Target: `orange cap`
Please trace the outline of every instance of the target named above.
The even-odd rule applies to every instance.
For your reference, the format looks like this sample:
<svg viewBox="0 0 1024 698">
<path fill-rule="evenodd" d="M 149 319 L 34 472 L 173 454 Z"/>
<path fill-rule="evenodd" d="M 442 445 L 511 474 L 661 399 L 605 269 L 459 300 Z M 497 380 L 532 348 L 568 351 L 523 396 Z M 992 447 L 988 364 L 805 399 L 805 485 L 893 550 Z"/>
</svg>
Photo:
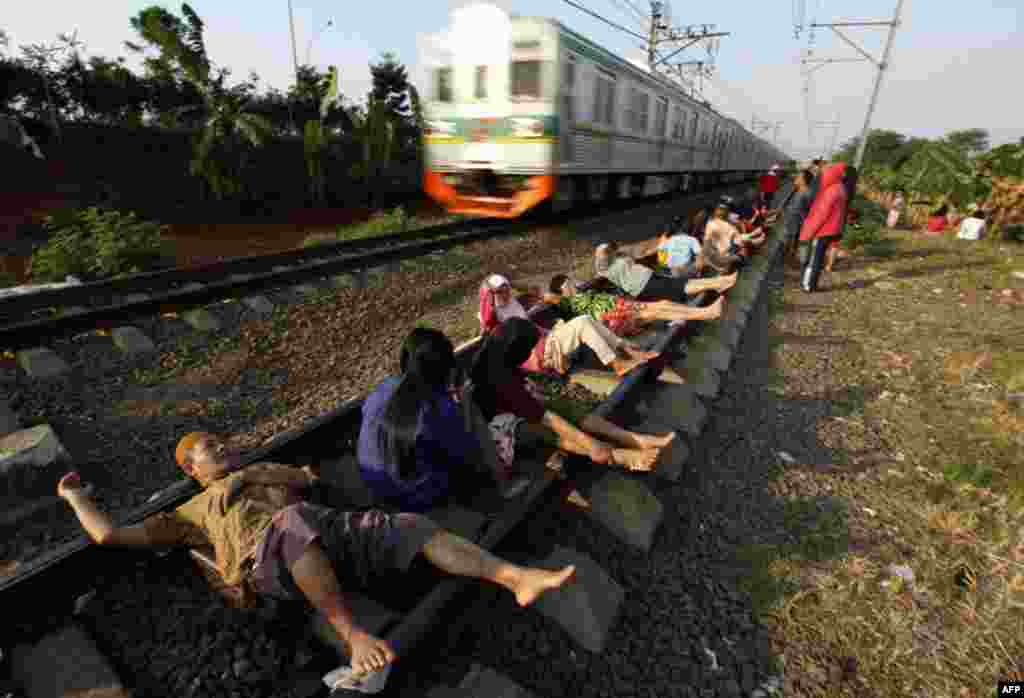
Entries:
<svg viewBox="0 0 1024 698">
<path fill-rule="evenodd" d="M 191 432 L 182 437 L 178 443 L 175 454 L 176 461 L 179 467 L 183 467 L 190 451 L 200 439 L 210 435 L 205 432 Z"/>
</svg>

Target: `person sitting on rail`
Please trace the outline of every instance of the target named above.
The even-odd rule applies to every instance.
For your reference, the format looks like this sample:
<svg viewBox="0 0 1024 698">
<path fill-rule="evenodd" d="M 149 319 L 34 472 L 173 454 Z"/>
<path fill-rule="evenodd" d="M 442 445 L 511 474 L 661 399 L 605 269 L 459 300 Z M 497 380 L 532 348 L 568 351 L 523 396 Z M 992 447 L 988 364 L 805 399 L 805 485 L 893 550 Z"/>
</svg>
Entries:
<svg viewBox="0 0 1024 698">
<path fill-rule="evenodd" d="M 601 362 L 621 376 L 647 361 L 656 357 L 657 353 L 644 351 L 639 347 L 619 337 L 587 314 L 566 322 L 559 321 L 550 331 L 537 326 L 537 341 L 531 352 L 525 357 L 522 368 L 528 371 L 539 373 L 549 371 L 563 375 L 568 370 L 568 357 L 582 345 L 590 347 Z M 492 332 L 503 322 L 511 318 L 518 318 L 531 322 L 524 308 L 512 295 L 512 287 L 506 277 L 495 274 L 487 278 L 481 285 L 479 293 L 479 317 L 482 333 L 486 335 Z"/>
<path fill-rule="evenodd" d="M 653 246 L 646 242 L 634 247 L 639 251 L 629 254 L 620 253 L 620 249 L 616 242 L 603 243 L 595 249 L 595 270 L 597 275 L 607 279 L 633 298 L 643 301 L 666 300 L 682 302 L 687 295 L 696 295 L 705 291 L 715 291 L 722 293 L 736 284 L 736 274 L 708 279 L 695 279 L 671 278 L 655 275 L 653 270 L 636 262 L 633 258 L 642 258 L 654 252 L 659 240 L 655 238 Z"/>
<path fill-rule="evenodd" d="M 621 429 L 602 417 L 591 414 L 582 419 L 578 428 L 550 410 L 529 390 L 525 374 L 521 367 L 534 352 L 540 338 L 538 327 L 528 320 L 514 317 L 505 321 L 486 337 L 474 359 L 462 397 L 467 409 L 478 409 L 504 451 L 510 455 L 520 448 L 540 447 L 545 445 L 588 457 L 596 463 L 621 465 L 630 470 L 647 471 L 652 468 L 660 453 L 675 437 L 675 432 L 647 435 Z M 622 448 L 614 446 L 590 434 L 610 440 Z"/>
<path fill-rule="evenodd" d="M 727 219 L 730 213 L 729 204 L 722 202 L 714 209 L 713 216 L 706 226 L 703 252 L 708 265 L 720 273 L 731 273 L 735 276 L 735 269 L 745 263 L 744 251 L 749 250 L 749 246 L 758 246 L 764 242 L 765 238 L 762 229 L 756 229 L 750 233 L 743 233 Z"/>
<path fill-rule="evenodd" d="M 557 274 L 551 280 L 548 293 L 543 297 L 545 302 L 559 307 L 563 314 L 574 317 L 586 314 L 605 324 L 611 331 L 620 336 L 630 336 L 641 332 L 644 325 L 658 321 L 683 322 L 690 320 L 714 320 L 721 317 L 724 305 L 724 297 L 720 297 L 711 305 L 704 307 L 695 307 L 669 301 L 643 302 L 629 301 L 619 295 L 594 291 L 579 291 L 574 281 L 564 274 Z"/>
<path fill-rule="evenodd" d="M 661 266 L 668 268 L 672 277 L 690 279 L 699 277 L 704 270 L 705 264 L 700 241 L 686 233 L 686 221 L 678 216 L 673 222 L 671 228 L 664 230 L 660 235 L 657 250 L 658 260 Z"/>
<path fill-rule="evenodd" d="M 473 431 L 467 429 L 462 409 L 450 394 L 451 380 L 456 365 L 453 344 L 441 331 L 428 328 L 415 328 L 405 339 L 400 352 L 400 375 L 386 379 L 368 397 L 363 405 L 357 452 L 360 472 L 365 483 L 378 502 L 393 505 L 401 511 L 425 512 L 457 493 L 470 494 L 496 481 L 503 495 L 519 494 L 528 481 L 513 482 L 487 460 L 486 454 Z"/>
<path fill-rule="evenodd" d="M 530 605 L 544 592 L 562 586 L 574 576 L 574 566 L 551 570 L 514 565 L 441 528 L 424 516 L 413 513 L 388 513 L 378 510 L 352 512 L 317 506 L 301 500 L 303 491 L 316 481 L 312 471 L 273 463 L 252 464 L 240 469 L 240 458 L 229 453 L 222 438 L 194 431 L 181 439 L 175 452 L 178 465 L 204 489 L 175 510 L 151 515 L 139 524 L 118 527 L 92 500 L 75 472 L 68 473 L 58 482 L 57 494 L 70 504 L 92 541 L 105 546 L 213 546 L 221 575 L 227 585 L 245 584 L 258 593 L 288 600 L 306 600 L 322 613 L 350 650 L 352 668 L 357 676 L 385 669 L 397 656 L 387 641 L 369 634 L 355 623 L 343 590 L 369 586 L 372 581 L 406 570 L 419 553 L 435 567 L 450 574 L 487 580 L 511 590 L 520 606 Z"/>
</svg>

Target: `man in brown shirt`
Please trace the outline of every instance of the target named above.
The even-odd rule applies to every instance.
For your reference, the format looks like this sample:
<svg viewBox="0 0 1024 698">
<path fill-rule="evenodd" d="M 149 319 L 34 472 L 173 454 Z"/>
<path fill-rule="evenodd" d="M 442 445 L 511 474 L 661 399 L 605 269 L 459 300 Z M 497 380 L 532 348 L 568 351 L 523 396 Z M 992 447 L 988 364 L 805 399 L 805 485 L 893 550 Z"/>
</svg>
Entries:
<svg viewBox="0 0 1024 698">
<path fill-rule="evenodd" d="M 181 439 L 175 453 L 179 466 L 203 487 L 203 491 L 173 511 L 157 514 L 133 526 L 115 527 L 110 517 L 98 509 L 74 472 L 66 474 L 58 484 L 58 494 L 70 504 L 90 537 L 99 545 L 157 546 L 179 545 L 192 546 L 213 545 L 219 569 L 227 584 L 249 583 L 257 592 L 285 598 L 304 598 L 323 613 L 350 649 L 352 668 L 357 675 L 382 670 L 397 657 L 385 640 L 372 636 L 355 624 L 342 591 L 339 575 L 352 586 L 366 587 L 374 575 L 405 571 L 418 552 L 444 572 L 488 580 L 512 591 L 521 606 L 529 605 L 544 592 L 561 586 L 575 574 L 573 565 L 556 571 L 516 566 L 441 528 L 422 515 L 405 513 L 389 514 L 381 511 L 345 512 L 301 501 L 301 492 L 316 480 L 312 471 L 271 463 L 252 464 L 243 469 L 220 437 L 195 431 Z"/>
</svg>

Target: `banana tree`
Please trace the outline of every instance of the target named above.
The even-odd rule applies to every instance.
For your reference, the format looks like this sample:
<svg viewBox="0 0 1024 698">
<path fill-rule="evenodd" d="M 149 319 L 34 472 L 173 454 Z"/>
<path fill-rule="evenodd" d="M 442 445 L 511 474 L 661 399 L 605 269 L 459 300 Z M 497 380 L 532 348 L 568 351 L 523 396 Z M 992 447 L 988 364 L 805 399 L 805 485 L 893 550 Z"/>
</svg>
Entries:
<svg viewBox="0 0 1024 698">
<path fill-rule="evenodd" d="M 146 60 L 149 68 L 191 84 L 201 96 L 201 106 L 184 108 L 178 111 L 202 111 L 202 133 L 197 141 L 190 165 L 190 173 L 202 177 L 217 200 L 240 192 L 249 148 L 262 146 L 272 133 L 272 127 L 266 119 L 246 109 L 252 92 L 251 84 L 226 89 L 227 70 L 222 69 L 214 73 L 203 38 L 204 25 L 201 19 L 188 4 L 184 3 L 181 8 L 184 21 L 159 6 L 147 7 L 130 21 L 147 46 L 158 50 L 158 57 Z M 138 52 L 144 51 L 144 47 L 125 42 L 129 48 Z"/>
<path fill-rule="evenodd" d="M 377 99 L 369 96 L 365 110 L 353 114 L 353 133 L 362 146 L 362 160 L 354 163 L 351 169 L 352 175 L 362 180 L 367 188 L 371 205 L 373 197 L 372 191 L 380 176 L 389 166 L 395 153 L 397 142 L 396 127 L 384 100 Z"/>
<path fill-rule="evenodd" d="M 324 125 L 324 120 L 330 107 L 338 99 L 338 74 L 336 66 L 331 66 L 329 73 L 329 82 L 327 91 L 321 102 L 319 119 L 309 120 L 304 124 L 303 137 L 304 153 L 307 171 L 309 177 L 312 197 L 315 202 L 323 202 L 325 195 L 325 179 L 323 167 L 324 160 L 327 150 L 328 140 Z"/>
</svg>

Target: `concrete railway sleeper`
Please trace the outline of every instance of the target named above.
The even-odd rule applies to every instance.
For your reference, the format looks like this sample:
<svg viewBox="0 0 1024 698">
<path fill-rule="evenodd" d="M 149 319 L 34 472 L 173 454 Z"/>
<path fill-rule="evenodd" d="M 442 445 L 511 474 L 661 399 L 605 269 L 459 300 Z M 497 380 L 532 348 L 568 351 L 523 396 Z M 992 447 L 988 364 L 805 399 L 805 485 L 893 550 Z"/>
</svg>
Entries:
<svg viewBox="0 0 1024 698">
<path fill-rule="evenodd" d="M 187 553 L 225 605 L 182 598 L 181 585 L 191 583 L 179 553 L 157 554 L 98 546 L 83 537 L 32 562 L 16 574 L 0 580 L 0 601 L 6 618 L 0 633 L 4 676 L 13 695 L 39 696 L 100 689 L 115 697 L 142 688 L 147 695 L 161 687 L 169 695 L 314 695 L 325 690 L 322 673 L 337 665 L 338 640 L 322 617 L 291 605 L 267 602 L 245 612 L 228 610 L 255 607 L 243 588 L 226 584 L 209 549 L 193 548 Z M 641 551 L 650 550 L 662 513 L 658 498 L 638 479 L 572 456 L 555 469 L 538 462 L 527 469 L 535 475 L 529 488 L 510 501 L 487 491 L 429 514 L 438 524 L 487 550 L 496 551 L 525 516 L 542 516 L 545 509 L 570 497 L 614 536 Z M 708 365 L 707 346 L 730 355 L 745 317 L 760 293 L 767 267 L 777 261 L 781 241 L 771 239 L 740 277 L 735 301 L 713 331 L 702 334 L 702 323 L 659 328 L 646 339 L 660 357 L 624 375 L 596 412 L 628 426 L 639 421 L 650 428 L 677 430 L 694 437 L 701 431 L 704 409 L 697 396 L 714 397 L 715 390 L 696 391 L 692 385 L 666 385 L 652 380 L 664 366 Z M 324 484 L 316 495 L 324 503 L 355 510 L 373 503 L 361 481 L 352 450 L 359 429 L 361 401 L 352 401 L 299 430 L 286 433 L 244 458 L 244 465 L 266 461 L 316 467 Z M 361 626 L 389 642 L 399 657 L 406 657 L 467 581 L 414 567 L 409 574 L 353 597 L 352 612 Z M 616 620 L 623 589 L 584 554 L 557 545 L 540 565 L 549 569 L 575 564 L 577 577 L 570 584 L 542 596 L 536 605 L 541 613 L 563 627 L 576 643 L 592 652 L 601 652 Z M 149 629 L 135 628 L 142 646 L 122 653 L 114 663 L 104 657 L 106 610 L 122 607 L 126 590 L 129 595 L 168 601 L 176 630 L 172 639 L 150 637 Z M 228 647 L 209 623 L 232 613 L 239 623 L 258 622 L 277 633 L 262 634 L 254 655 L 243 647 Z M 144 508 L 130 513 L 121 524 L 128 524 L 182 504 L 196 492 L 195 484 L 182 482 L 168 488 Z M 496 695 L 509 681 L 493 670 L 479 670 L 446 695 Z M 679 438 L 658 462 L 652 476 L 677 479 L 690 450 Z M 302 646 L 284 653 L 276 650 L 307 636 L 322 638 L 324 647 Z M 200 672 L 189 657 L 213 657 L 220 673 Z M 461 366 L 470 360 L 476 347 L 472 342 L 456 353 Z M 549 310 L 535 307 L 530 316 L 543 325 Z M 714 373 L 729 368 L 727 356 L 708 369 Z M 244 691 L 220 690 L 218 681 L 244 687 Z M 695 302 L 708 303 L 710 294 L 703 294 Z M 71 662 L 53 658 L 75 656 Z"/>
</svg>

